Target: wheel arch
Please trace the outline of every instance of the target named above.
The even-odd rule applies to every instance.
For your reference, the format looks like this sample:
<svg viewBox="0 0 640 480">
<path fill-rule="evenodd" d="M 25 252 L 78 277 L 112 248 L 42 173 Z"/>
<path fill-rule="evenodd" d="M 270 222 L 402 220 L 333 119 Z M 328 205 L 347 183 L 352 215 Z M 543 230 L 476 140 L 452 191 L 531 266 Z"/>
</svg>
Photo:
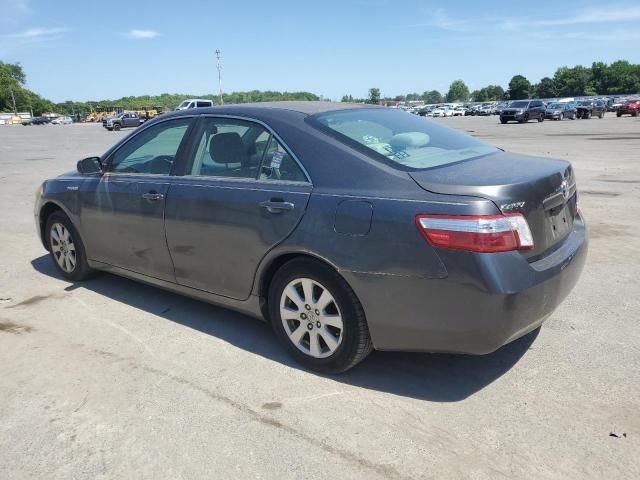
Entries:
<svg viewBox="0 0 640 480">
<path fill-rule="evenodd" d="M 326 259 L 314 253 L 297 251 L 291 251 L 289 252 L 281 252 L 266 260 L 263 265 L 259 270 L 257 277 L 256 287 L 254 291 L 259 297 L 260 308 L 264 319 L 269 321 L 268 308 L 268 290 L 275 275 L 282 266 L 291 261 L 297 259 L 304 259 L 322 264 L 332 270 L 344 280 L 348 284 L 346 280 L 341 274 L 339 268 Z"/>
<path fill-rule="evenodd" d="M 73 219 L 72 215 L 60 204 L 51 200 L 47 200 L 41 207 L 38 214 L 39 230 L 41 241 L 45 249 L 49 252 L 49 246 L 47 245 L 45 228 L 46 228 L 47 221 L 50 215 L 57 211 L 62 212 L 69 220 L 80 237 L 80 239 L 86 247 L 83 236 Z"/>
</svg>

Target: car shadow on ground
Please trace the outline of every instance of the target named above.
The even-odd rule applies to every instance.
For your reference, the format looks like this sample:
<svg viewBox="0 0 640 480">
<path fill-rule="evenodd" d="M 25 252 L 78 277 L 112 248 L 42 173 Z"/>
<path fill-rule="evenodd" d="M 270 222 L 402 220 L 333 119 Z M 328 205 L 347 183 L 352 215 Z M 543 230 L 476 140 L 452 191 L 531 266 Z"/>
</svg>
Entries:
<svg viewBox="0 0 640 480">
<path fill-rule="evenodd" d="M 381 352 L 377 351 L 359 365 L 344 374 L 324 377 L 332 381 L 407 397 L 436 402 L 456 402 L 469 397 L 494 381 L 513 367 L 529 348 L 539 333 L 538 329 L 523 337 L 505 346 L 493 353 L 481 356 L 440 354 Z M 103 273 L 90 280 L 71 284 L 65 290 L 70 291 L 83 288 L 181 325 L 221 339 L 237 347 L 293 368 L 306 370 L 292 360 L 278 343 L 269 325 L 251 317 L 111 274 Z M 34 269 L 41 273 L 59 279 L 63 279 L 47 254 L 31 261 Z"/>
</svg>

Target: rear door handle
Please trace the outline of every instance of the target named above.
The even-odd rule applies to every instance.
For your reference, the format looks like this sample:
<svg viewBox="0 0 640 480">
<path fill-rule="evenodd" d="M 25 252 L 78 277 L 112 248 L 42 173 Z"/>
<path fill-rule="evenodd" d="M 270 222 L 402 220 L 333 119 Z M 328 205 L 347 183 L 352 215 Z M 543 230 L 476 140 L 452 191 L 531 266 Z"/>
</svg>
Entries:
<svg viewBox="0 0 640 480">
<path fill-rule="evenodd" d="M 143 194 L 142 193 L 142 198 L 146 199 L 147 200 L 160 200 L 164 198 L 164 195 L 160 193 L 156 193 L 151 192 Z"/>
<path fill-rule="evenodd" d="M 270 213 L 280 213 L 293 210 L 296 207 L 293 203 L 280 200 L 275 200 L 271 199 L 273 200 L 260 202 L 260 207 L 264 208 Z"/>
</svg>

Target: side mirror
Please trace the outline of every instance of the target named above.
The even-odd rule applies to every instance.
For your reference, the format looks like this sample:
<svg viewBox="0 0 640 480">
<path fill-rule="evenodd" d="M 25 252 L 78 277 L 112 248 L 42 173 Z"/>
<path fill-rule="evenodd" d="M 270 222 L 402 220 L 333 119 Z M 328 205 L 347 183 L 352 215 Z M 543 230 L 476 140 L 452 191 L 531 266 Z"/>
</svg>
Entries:
<svg viewBox="0 0 640 480">
<path fill-rule="evenodd" d="M 99 157 L 87 157 L 77 162 L 77 168 L 78 172 L 84 175 L 102 174 L 103 168 L 101 161 Z"/>
</svg>

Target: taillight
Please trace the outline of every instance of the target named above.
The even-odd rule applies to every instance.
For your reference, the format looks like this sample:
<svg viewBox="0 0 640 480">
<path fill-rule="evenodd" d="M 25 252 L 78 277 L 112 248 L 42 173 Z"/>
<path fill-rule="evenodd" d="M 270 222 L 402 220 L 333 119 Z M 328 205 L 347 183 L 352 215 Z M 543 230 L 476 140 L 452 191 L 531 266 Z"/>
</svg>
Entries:
<svg viewBox="0 0 640 480">
<path fill-rule="evenodd" d="M 428 242 L 437 247 L 456 249 L 478 252 L 500 252 L 533 248 L 534 244 L 532 235 L 525 217 L 519 213 L 514 214 L 470 216 L 464 215 L 457 216 L 441 215 L 416 215 L 416 224 L 419 230 Z"/>
</svg>

